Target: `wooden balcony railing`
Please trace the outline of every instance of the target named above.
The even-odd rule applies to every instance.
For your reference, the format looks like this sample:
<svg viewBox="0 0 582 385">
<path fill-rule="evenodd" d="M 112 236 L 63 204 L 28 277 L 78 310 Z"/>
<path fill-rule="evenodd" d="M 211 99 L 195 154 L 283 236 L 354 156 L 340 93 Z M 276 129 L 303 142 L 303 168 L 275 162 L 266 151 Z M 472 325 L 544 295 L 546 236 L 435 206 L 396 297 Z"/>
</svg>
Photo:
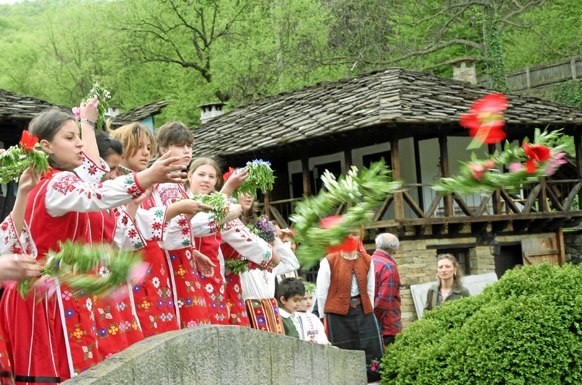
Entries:
<svg viewBox="0 0 582 385">
<path fill-rule="evenodd" d="M 493 220 L 522 220 L 551 217 L 582 217 L 582 212 L 579 207 L 579 198 L 582 193 L 582 178 L 571 180 L 543 180 L 538 183 L 525 185 L 519 191 L 497 190 L 489 194 L 454 194 L 443 196 L 432 189 L 430 184 L 405 184 L 403 191 L 388 197 L 378 207 L 373 217 L 375 222 L 391 222 L 401 225 L 417 225 L 441 223 L 451 223 L 467 221 L 474 222 L 489 222 Z M 286 227 L 290 225 L 288 217 L 293 213 L 293 204 L 301 199 L 287 199 L 265 202 L 264 211 L 282 226 Z M 344 208 L 340 207 L 338 213 L 342 212 Z"/>
</svg>

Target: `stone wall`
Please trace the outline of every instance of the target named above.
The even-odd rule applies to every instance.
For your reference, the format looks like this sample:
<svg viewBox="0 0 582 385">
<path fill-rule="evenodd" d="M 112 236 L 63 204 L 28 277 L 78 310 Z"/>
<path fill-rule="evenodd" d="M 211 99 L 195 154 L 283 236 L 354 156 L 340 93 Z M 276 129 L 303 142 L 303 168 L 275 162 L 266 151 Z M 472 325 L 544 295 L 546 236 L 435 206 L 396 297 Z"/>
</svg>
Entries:
<svg viewBox="0 0 582 385">
<path fill-rule="evenodd" d="M 149 338 L 126 349 L 76 377 L 63 383 L 63 385 L 159 385 L 189 385 L 193 384 L 206 385 L 346 385 L 366 384 L 365 359 L 363 351 L 350 351 L 309 343 L 293 338 L 236 326 L 207 326 L 167 333 Z"/>
</svg>

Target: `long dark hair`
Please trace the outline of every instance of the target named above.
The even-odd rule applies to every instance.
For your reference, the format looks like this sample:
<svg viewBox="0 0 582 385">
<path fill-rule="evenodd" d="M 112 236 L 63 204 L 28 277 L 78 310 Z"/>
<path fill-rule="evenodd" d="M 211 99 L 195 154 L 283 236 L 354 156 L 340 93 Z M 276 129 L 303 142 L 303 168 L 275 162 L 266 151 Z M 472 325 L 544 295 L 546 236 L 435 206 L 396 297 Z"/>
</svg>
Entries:
<svg viewBox="0 0 582 385">
<path fill-rule="evenodd" d="M 69 120 L 74 120 L 72 115 L 57 109 L 51 109 L 40 113 L 29 123 L 28 130 L 31 134 L 35 136 L 41 140 L 45 140 L 49 142 L 53 141 L 56 134 Z M 59 168 L 59 166 L 49 153 L 49 165 L 54 168 Z"/>
</svg>

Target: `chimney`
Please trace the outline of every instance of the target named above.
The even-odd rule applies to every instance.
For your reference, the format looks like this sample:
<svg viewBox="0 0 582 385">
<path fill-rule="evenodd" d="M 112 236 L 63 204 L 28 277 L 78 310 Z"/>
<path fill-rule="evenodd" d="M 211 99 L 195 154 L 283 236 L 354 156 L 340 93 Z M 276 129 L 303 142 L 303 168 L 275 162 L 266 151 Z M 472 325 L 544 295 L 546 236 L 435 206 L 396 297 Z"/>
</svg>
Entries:
<svg viewBox="0 0 582 385">
<path fill-rule="evenodd" d="M 201 110 L 201 115 L 200 119 L 202 124 L 206 123 L 213 118 L 224 114 L 223 108 L 225 104 L 222 102 L 213 102 L 211 103 L 203 104 L 198 106 Z"/>
<path fill-rule="evenodd" d="M 470 58 L 461 58 L 450 63 L 453 65 L 453 79 L 469 83 L 475 85 L 477 84 L 477 78 L 476 74 L 475 61 Z"/>
</svg>

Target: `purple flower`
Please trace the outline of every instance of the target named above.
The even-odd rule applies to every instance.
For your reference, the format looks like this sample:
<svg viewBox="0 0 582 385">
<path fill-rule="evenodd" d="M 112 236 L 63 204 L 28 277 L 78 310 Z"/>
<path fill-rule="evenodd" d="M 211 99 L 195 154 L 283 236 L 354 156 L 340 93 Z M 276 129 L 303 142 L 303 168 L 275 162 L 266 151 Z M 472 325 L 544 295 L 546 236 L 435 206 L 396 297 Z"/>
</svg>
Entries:
<svg viewBox="0 0 582 385">
<path fill-rule="evenodd" d="M 277 231 L 274 225 L 269 221 L 267 217 L 261 216 L 256 222 L 254 227 L 254 231 L 256 234 L 267 242 L 271 242 L 274 241 Z"/>
</svg>

